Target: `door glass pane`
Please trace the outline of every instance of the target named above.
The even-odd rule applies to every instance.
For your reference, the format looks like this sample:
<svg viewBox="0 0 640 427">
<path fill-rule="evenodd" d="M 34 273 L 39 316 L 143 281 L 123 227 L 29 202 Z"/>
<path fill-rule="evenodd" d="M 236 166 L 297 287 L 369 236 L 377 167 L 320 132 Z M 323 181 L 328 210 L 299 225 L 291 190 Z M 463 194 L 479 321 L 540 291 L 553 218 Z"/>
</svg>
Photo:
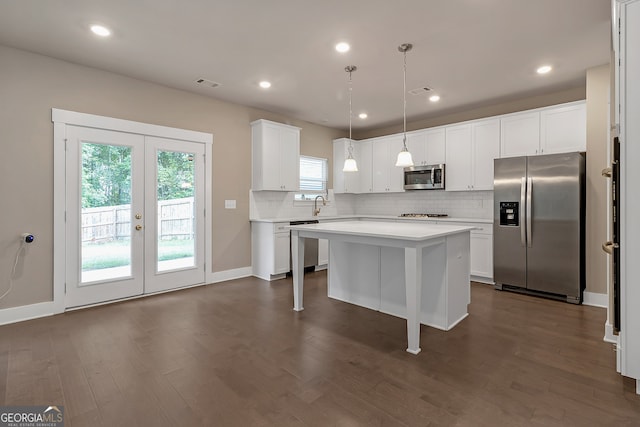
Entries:
<svg viewBox="0 0 640 427">
<path fill-rule="evenodd" d="M 195 219 L 195 169 L 194 154 L 190 153 L 157 150 L 157 213 L 158 217 L 157 246 L 157 268 L 158 272 L 195 266 L 195 232 L 196 228 Z"/>
<path fill-rule="evenodd" d="M 131 276 L 131 147 L 91 143 L 82 143 L 81 222 L 81 252 L 82 270 L 81 283 L 100 281 Z"/>
</svg>

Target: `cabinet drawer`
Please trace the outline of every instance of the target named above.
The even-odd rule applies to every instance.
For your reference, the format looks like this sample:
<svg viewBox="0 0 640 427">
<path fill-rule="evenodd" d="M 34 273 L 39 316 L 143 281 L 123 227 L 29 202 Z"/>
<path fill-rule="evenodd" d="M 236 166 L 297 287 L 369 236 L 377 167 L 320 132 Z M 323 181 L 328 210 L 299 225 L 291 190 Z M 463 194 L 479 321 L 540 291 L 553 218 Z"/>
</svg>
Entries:
<svg viewBox="0 0 640 427">
<path fill-rule="evenodd" d="M 287 233 L 290 231 L 288 228 L 290 224 L 288 222 L 284 223 L 273 223 L 274 233 L 288 232 Z"/>
<path fill-rule="evenodd" d="M 493 224 L 487 223 L 473 223 L 472 225 L 476 227 L 476 229 L 472 231 L 472 233 L 479 234 L 493 234 Z"/>
</svg>

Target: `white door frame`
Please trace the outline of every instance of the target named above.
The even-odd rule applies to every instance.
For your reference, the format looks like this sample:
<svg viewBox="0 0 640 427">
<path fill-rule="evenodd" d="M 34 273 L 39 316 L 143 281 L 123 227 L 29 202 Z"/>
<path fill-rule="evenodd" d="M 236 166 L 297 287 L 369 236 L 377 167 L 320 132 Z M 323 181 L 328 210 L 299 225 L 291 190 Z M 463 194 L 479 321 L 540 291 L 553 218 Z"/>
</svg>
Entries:
<svg viewBox="0 0 640 427">
<path fill-rule="evenodd" d="M 54 197 L 53 230 L 54 243 L 53 250 L 53 296 L 54 314 L 65 312 L 66 244 L 65 234 L 66 224 L 66 155 L 66 125 L 73 125 L 152 136 L 204 144 L 205 148 L 205 283 L 210 283 L 214 281 L 211 258 L 212 250 L 212 222 L 211 218 L 213 191 L 212 173 L 213 135 L 206 133 L 101 116 L 58 109 L 52 108 L 52 121 L 54 125 L 54 139 L 53 143 L 54 165 Z"/>
</svg>

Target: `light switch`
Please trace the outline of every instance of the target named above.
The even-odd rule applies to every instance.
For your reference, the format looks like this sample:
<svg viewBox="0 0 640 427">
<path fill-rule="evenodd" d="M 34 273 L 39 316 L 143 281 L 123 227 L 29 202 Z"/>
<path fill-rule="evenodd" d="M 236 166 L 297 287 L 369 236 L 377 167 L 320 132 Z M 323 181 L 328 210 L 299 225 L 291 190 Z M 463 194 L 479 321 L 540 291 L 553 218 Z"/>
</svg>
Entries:
<svg viewBox="0 0 640 427">
<path fill-rule="evenodd" d="M 225 200 L 225 209 L 236 209 L 236 200 Z"/>
</svg>

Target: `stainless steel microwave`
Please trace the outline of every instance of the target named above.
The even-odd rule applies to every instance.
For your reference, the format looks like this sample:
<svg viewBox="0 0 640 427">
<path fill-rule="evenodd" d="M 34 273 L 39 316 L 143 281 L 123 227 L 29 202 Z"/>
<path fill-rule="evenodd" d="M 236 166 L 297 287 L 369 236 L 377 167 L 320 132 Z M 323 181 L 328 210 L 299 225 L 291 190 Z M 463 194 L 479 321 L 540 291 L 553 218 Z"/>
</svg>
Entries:
<svg viewBox="0 0 640 427">
<path fill-rule="evenodd" d="M 445 189 L 445 164 L 437 164 L 435 165 L 427 165 L 408 167 L 404 169 L 404 190 L 424 190 Z"/>
</svg>

